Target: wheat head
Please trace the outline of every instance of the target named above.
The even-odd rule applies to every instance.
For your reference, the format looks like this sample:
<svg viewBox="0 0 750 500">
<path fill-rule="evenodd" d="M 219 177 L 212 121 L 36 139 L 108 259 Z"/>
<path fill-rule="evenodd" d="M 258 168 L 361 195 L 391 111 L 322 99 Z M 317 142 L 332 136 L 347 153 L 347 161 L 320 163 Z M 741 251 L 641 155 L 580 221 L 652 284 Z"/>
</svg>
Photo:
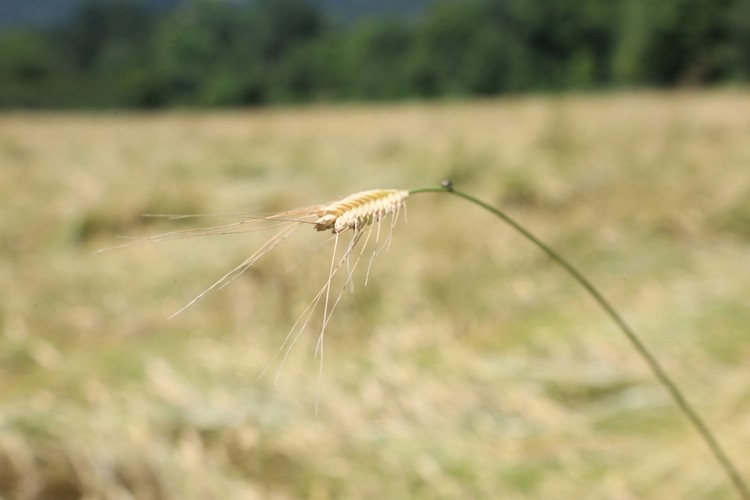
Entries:
<svg viewBox="0 0 750 500">
<path fill-rule="evenodd" d="M 316 230 L 321 231 L 331 229 L 335 235 L 349 229 L 358 231 L 369 225 L 380 221 L 385 216 L 399 212 L 409 195 L 409 191 L 393 189 L 376 189 L 356 193 L 334 202 L 321 206 L 317 211 L 318 219 L 314 222 Z"/>
</svg>

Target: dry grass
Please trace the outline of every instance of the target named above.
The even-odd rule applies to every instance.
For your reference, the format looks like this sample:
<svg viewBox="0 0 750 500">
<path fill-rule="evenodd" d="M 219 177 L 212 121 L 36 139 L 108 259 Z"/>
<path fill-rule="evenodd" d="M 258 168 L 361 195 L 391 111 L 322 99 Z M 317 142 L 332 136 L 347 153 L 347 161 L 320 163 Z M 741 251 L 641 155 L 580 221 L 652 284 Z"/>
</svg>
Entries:
<svg viewBox="0 0 750 500">
<path fill-rule="evenodd" d="M 264 243 L 264 234 L 251 233 L 190 239 L 96 255 L 91 251 L 115 243 L 115 235 L 143 235 L 191 228 L 198 221 L 142 218 L 143 213 L 276 212 L 378 187 L 419 187 L 451 178 L 458 187 L 505 208 L 585 271 L 630 321 L 703 414 L 745 474 L 750 474 L 750 391 L 747 381 L 750 279 L 747 257 L 750 244 L 750 93 L 728 92 L 564 97 L 384 107 L 336 107 L 229 113 L 105 114 L 11 114 L 0 116 L 0 251 L 5 264 L 0 270 L 0 496 L 7 498 L 493 498 L 734 498 L 723 474 L 642 363 L 592 303 L 564 274 L 497 221 L 449 197 L 423 195 L 410 200 L 409 221 L 395 228 L 391 248 L 376 259 L 366 287 L 357 277 L 353 294 L 345 293 L 327 330 L 325 369 L 317 390 L 316 334 L 302 335 L 275 384 L 272 376 L 258 377 L 330 271 L 330 252 L 309 253 L 327 236 L 301 230 L 239 278 L 169 322 L 166 318 Z"/>
</svg>

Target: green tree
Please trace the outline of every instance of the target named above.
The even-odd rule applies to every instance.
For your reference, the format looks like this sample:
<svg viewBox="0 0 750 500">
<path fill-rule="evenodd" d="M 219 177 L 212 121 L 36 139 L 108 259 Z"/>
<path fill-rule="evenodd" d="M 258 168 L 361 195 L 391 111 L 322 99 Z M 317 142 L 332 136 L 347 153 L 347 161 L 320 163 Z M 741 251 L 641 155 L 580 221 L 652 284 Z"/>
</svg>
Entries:
<svg viewBox="0 0 750 500">
<path fill-rule="evenodd" d="M 144 54 L 142 50 L 147 47 L 153 24 L 152 14 L 145 7 L 137 3 L 121 1 L 109 2 L 101 2 L 89 1 L 81 5 L 69 23 L 60 30 L 57 37 L 62 51 L 67 54 L 68 60 L 73 62 L 76 69 L 84 71 L 95 69 L 100 65 L 110 64 L 121 68 L 125 64 L 139 62 Z"/>
<path fill-rule="evenodd" d="M 708 84 L 730 80 L 750 80 L 750 4 L 749 0 L 437 0 L 422 16 L 410 19 L 376 18 L 336 26 L 308 0 L 184 1 L 175 9 L 157 14 L 138 2 L 122 0 L 86 0 L 64 26 L 39 32 L 0 31 L 0 106 L 83 106 L 90 107 L 223 106 L 318 100 L 491 95 L 507 92 L 592 88 L 621 85 L 653 85 Z"/>
<path fill-rule="evenodd" d="M 730 40 L 727 13 L 736 7 L 737 0 L 674 0 L 659 2 L 647 0 L 628 0 L 615 64 L 617 75 L 622 81 L 638 83 L 654 84 L 662 86 L 684 83 L 699 84 L 713 82 L 725 77 L 729 70 L 722 61 L 723 55 Z"/>
<path fill-rule="evenodd" d="M 746 81 L 750 80 L 750 1 L 737 1 L 733 8 L 727 11 L 727 43 L 722 47 L 721 54 L 725 69 L 727 75 L 736 80 Z"/>
<path fill-rule="evenodd" d="M 339 85 L 344 96 L 360 99 L 384 99 L 402 97 L 409 91 L 406 84 L 405 65 L 406 56 L 412 48 L 414 42 L 413 29 L 404 22 L 388 19 L 370 20 L 348 31 L 340 47 L 338 56 L 333 56 L 334 64 L 339 63 Z"/>
<path fill-rule="evenodd" d="M 178 104 L 226 105 L 237 104 L 257 104 L 294 93 L 294 88 L 301 88 L 298 81 L 309 61 L 294 55 L 295 50 L 317 39 L 323 31 L 325 23 L 320 13 L 301 0 L 263 1 L 255 6 L 239 6 L 205 1 L 186 4 L 159 25 L 155 39 L 156 60 L 161 79 L 167 87 L 171 102 Z M 279 89 L 277 85 L 285 85 L 284 79 L 294 80 L 293 89 Z M 297 71 L 291 67 L 296 64 L 301 65 Z M 289 76 L 296 71 L 298 76 Z"/>
<path fill-rule="evenodd" d="M 531 73 L 523 86 L 527 88 L 552 89 L 587 86 L 606 83 L 610 80 L 610 62 L 615 42 L 614 20 L 619 16 L 620 2 L 615 1 L 601 2 L 597 0 L 509 0 L 506 16 L 516 38 L 527 50 L 527 55 L 530 59 Z"/>
<path fill-rule="evenodd" d="M 69 23 L 53 32 L 52 36 L 55 42 L 55 49 L 63 66 L 60 72 L 61 91 L 59 104 L 75 106 L 137 106 L 146 104 L 149 100 L 151 76 L 151 36 L 155 22 L 153 14 L 141 4 L 123 1 L 104 2 L 89 1 L 82 4 L 74 14 Z"/>
<path fill-rule="evenodd" d="M 54 103 L 56 95 L 56 80 L 59 69 L 55 61 L 55 53 L 49 39 L 40 33 L 27 30 L 15 30 L 4 33 L 0 40 L 0 54 L 4 54 L 0 59 L 0 106 L 7 107 L 35 107 L 46 106 Z"/>
<path fill-rule="evenodd" d="M 455 2 L 441 2 L 418 26 L 416 32 L 416 42 L 410 62 L 410 76 L 411 86 L 417 94 L 429 96 L 433 95 L 450 94 L 459 95 L 467 93 L 469 73 L 467 69 L 467 58 L 481 38 L 481 33 L 488 29 L 502 29 L 502 26 L 492 27 L 492 20 L 487 18 L 486 2 L 470 1 L 465 3 Z M 490 61 L 482 61 L 490 64 Z"/>
<path fill-rule="evenodd" d="M 155 66 L 170 104 L 228 104 L 234 101 L 239 91 L 237 80 L 231 73 L 247 53 L 247 28 L 248 21 L 245 16 L 220 4 L 212 2 L 195 2 L 186 4 L 162 21 L 157 28 L 154 37 Z"/>
<path fill-rule="evenodd" d="M 264 96 L 270 101 L 300 101 L 317 99 L 324 91 L 327 78 L 325 72 L 325 56 L 338 55 L 327 50 L 326 41 L 329 25 L 322 12 L 303 0 L 262 0 L 252 14 L 255 21 L 255 35 L 253 41 L 257 57 L 248 62 L 254 66 L 254 75 L 261 71 L 266 75 Z"/>
</svg>

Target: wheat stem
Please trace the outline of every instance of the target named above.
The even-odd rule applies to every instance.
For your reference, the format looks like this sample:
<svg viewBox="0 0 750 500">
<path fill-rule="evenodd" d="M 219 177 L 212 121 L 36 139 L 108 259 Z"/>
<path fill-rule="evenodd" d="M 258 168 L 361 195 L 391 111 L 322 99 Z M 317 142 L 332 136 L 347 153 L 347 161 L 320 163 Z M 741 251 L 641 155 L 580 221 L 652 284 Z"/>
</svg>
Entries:
<svg viewBox="0 0 750 500">
<path fill-rule="evenodd" d="M 544 252 L 568 272 L 592 297 L 619 328 L 651 370 L 657 379 L 666 389 L 679 409 L 697 432 L 727 475 L 739 496 L 744 500 L 750 500 L 750 491 L 732 460 L 728 456 L 713 433 L 665 370 L 633 330 L 593 284 L 568 261 L 504 212 L 468 194 L 454 189 L 450 181 L 444 181 L 440 187 L 430 187 L 411 190 L 410 195 L 432 192 L 453 194 L 496 215 Z"/>
</svg>

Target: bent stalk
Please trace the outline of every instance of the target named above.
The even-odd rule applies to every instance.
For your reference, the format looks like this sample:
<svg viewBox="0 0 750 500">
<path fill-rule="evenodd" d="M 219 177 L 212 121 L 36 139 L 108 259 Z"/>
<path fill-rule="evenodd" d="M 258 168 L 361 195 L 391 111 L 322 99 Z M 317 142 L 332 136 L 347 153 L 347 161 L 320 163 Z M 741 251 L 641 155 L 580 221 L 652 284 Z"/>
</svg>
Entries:
<svg viewBox="0 0 750 500">
<path fill-rule="evenodd" d="M 632 329 L 592 283 L 568 261 L 504 212 L 466 193 L 454 189 L 450 181 L 443 181 L 441 187 L 430 187 L 411 190 L 410 195 L 433 192 L 453 194 L 490 212 L 504 221 L 540 249 L 561 266 L 587 291 L 619 328 L 651 370 L 657 379 L 665 388 L 681 411 L 705 443 L 731 481 L 739 496 L 744 500 L 750 500 L 750 491 L 734 464 L 723 449 L 713 433 L 659 363 Z"/>
</svg>

